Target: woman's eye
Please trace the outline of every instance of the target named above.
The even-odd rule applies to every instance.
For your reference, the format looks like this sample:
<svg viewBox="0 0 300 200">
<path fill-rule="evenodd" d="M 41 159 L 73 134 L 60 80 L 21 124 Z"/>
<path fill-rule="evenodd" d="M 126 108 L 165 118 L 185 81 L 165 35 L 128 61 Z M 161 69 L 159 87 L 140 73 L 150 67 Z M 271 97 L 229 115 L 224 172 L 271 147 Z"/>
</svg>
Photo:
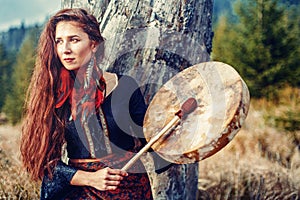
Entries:
<svg viewBox="0 0 300 200">
<path fill-rule="evenodd" d="M 79 41 L 80 40 L 76 38 L 72 38 L 71 41 L 71 42 L 75 43 Z"/>
<path fill-rule="evenodd" d="M 57 44 L 62 44 L 62 40 L 59 40 L 59 39 L 54 42 Z"/>
</svg>

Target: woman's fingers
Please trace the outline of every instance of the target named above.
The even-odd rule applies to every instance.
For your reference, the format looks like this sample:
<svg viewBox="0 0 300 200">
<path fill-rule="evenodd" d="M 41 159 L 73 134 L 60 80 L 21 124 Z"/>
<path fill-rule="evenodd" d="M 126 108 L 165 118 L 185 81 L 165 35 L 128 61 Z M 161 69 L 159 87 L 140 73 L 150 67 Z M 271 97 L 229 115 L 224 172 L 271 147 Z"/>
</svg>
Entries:
<svg viewBox="0 0 300 200">
<path fill-rule="evenodd" d="M 106 179 L 106 180 L 117 181 L 123 180 L 124 175 L 125 176 L 128 176 L 127 172 L 122 171 L 118 169 L 115 169 L 107 168 L 107 174 L 108 172 Z"/>
<path fill-rule="evenodd" d="M 93 173 L 95 173 L 93 184 L 92 186 L 99 190 L 113 190 L 117 189 L 118 186 L 125 176 L 128 176 L 128 173 L 119 169 L 114 169 L 107 167 L 108 168 L 101 169 Z"/>
<path fill-rule="evenodd" d="M 115 181 L 119 181 L 123 180 L 123 176 L 117 175 L 113 175 L 109 174 L 106 179 L 107 180 Z"/>
<path fill-rule="evenodd" d="M 112 175 L 118 175 L 123 177 L 124 176 L 128 176 L 128 173 L 119 169 L 115 169 L 107 168 L 109 174 Z"/>
<path fill-rule="evenodd" d="M 118 186 L 120 183 L 120 181 L 114 181 L 108 180 L 104 183 L 106 187 L 107 186 Z"/>
<path fill-rule="evenodd" d="M 116 190 L 118 186 L 119 185 L 121 180 L 123 180 L 123 176 L 119 175 L 119 174 L 119 172 L 117 172 L 116 173 L 118 173 L 118 174 L 114 174 L 115 173 L 115 172 L 113 172 L 113 174 L 110 174 L 108 174 L 108 175 L 104 182 L 104 190 Z"/>
<path fill-rule="evenodd" d="M 117 188 L 117 186 L 107 186 L 103 189 L 106 190 L 116 190 Z"/>
</svg>

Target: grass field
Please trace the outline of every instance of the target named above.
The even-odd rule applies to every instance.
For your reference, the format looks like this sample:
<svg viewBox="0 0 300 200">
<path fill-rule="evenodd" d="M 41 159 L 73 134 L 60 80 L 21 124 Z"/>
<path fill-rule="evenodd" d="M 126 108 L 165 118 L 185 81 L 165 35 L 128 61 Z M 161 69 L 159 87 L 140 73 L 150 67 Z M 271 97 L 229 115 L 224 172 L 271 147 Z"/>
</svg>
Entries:
<svg viewBox="0 0 300 200">
<path fill-rule="evenodd" d="M 204 197 L 209 197 L 214 200 L 220 199 L 224 200 L 228 199 L 251 199 L 255 200 L 266 199 L 272 200 L 277 199 L 300 199 L 300 126 L 298 126 L 300 119 L 300 90 L 288 88 L 283 91 L 279 102 L 275 104 L 265 100 L 256 100 L 252 101 L 247 119 L 242 129 L 231 142 L 223 149 L 212 157 L 200 162 L 199 188 Z M 285 114 L 293 112 L 291 119 Z M 286 119 L 281 121 L 275 119 Z"/>
<path fill-rule="evenodd" d="M 28 175 L 20 168 L 20 164 L 19 155 L 20 157 L 19 148 L 19 144 L 20 126 L 12 127 L 8 125 L 2 125 L 0 128 L 0 199 L 6 199 L 10 200 L 19 199 L 29 199 L 27 200 L 39 199 L 39 184 L 31 182 Z"/>
<path fill-rule="evenodd" d="M 252 109 L 249 117 L 244 128 L 238 134 L 231 143 L 222 150 L 213 156 L 199 163 L 200 165 L 199 189 L 210 196 L 213 199 L 253 199 L 257 200 L 264 199 L 300 199 L 300 150 L 294 142 L 294 138 L 290 135 L 286 133 L 280 132 L 274 128 L 266 127 L 261 123 L 262 119 L 259 112 Z"/>
<path fill-rule="evenodd" d="M 292 117 L 299 119 L 300 102 L 300 91 L 298 90 L 285 91 L 286 93 L 276 105 L 264 100 L 258 100 L 252 101 L 247 119 L 242 129 L 231 142 L 223 149 L 213 156 L 199 163 L 200 167 L 199 178 L 199 199 L 225 200 L 238 199 L 268 200 L 281 199 L 293 200 L 300 199 L 300 133 L 299 129 L 291 131 L 289 123 L 282 124 L 285 120 L 279 121 L 276 119 L 287 119 L 290 117 L 285 113 L 293 112 Z M 34 183 L 30 181 L 28 175 L 20 169 L 18 145 L 18 141 L 20 130 L 19 126 L 13 127 L 3 124 L 0 128 L 0 199 L 38 199 L 39 195 L 39 183 Z M 293 121 L 293 119 L 287 121 Z"/>
</svg>

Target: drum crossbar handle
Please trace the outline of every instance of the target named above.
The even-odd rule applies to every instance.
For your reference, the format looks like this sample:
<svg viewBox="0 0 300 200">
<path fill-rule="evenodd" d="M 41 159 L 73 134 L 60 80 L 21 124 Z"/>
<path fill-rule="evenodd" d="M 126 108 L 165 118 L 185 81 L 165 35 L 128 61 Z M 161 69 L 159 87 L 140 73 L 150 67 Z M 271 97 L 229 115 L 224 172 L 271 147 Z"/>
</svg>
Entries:
<svg viewBox="0 0 300 200">
<path fill-rule="evenodd" d="M 168 132 L 176 125 L 180 122 L 180 119 L 182 119 L 186 118 L 187 115 L 194 111 L 197 107 L 197 102 L 195 98 L 189 98 L 184 102 L 179 111 L 175 113 L 175 115 L 171 121 L 157 134 L 152 138 L 151 139 L 140 151 L 131 158 L 128 162 L 121 170 L 126 171 L 141 157 L 143 153 L 144 153 L 160 138 L 166 133 Z"/>
</svg>

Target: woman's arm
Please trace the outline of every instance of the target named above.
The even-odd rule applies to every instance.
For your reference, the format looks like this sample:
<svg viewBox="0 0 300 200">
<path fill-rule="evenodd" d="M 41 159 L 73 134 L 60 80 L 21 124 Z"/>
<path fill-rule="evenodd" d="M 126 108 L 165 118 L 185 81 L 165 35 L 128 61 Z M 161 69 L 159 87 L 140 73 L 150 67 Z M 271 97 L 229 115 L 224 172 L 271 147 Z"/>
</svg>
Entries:
<svg viewBox="0 0 300 200">
<path fill-rule="evenodd" d="M 41 200 L 52 199 L 62 199 L 68 192 L 70 188 L 70 182 L 73 177 L 76 173 L 77 169 L 74 168 L 67 165 L 61 161 L 59 161 L 53 170 L 52 178 L 49 177 L 47 173 L 45 173 L 45 174 L 42 181 L 41 192 Z"/>
<path fill-rule="evenodd" d="M 98 190 L 115 190 L 120 183 L 124 176 L 128 176 L 129 175 L 125 172 L 118 169 L 113 169 L 106 167 L 108 168 L 101 169 L 95 172 L 90 172 L 79 170 L 76 172 L 70 182 L 71 185 L 82 186 L 88 186 L 96 188 Z"/>
<path fill-rule="evenodd" d="M 53 176 L 51 179 L 46 173 L 42 181 L 41 196 L 41 200 L 52 199 L 63 199 L 66 194 L 71 191 L 72 184 L 74 186 L 88 186 L 93 187 L 99 190 L 112 190 L 116 189 L 123 177 L 129 175 L 125 172 L 117 169 L 106 168 L 99 170 L 95 172 L 90 172 L 79 170 L 67 165 L 63 162 L 59 161 L 53 171 Z"/>
</svg>

